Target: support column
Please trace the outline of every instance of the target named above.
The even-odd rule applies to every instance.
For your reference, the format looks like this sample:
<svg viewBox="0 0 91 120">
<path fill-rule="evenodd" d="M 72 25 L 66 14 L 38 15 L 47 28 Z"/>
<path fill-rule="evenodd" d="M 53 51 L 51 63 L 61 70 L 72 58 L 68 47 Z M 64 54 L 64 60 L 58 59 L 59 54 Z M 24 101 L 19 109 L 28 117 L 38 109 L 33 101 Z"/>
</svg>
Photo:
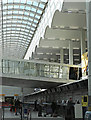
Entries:
<svg viewBox="0 0 91 120">
<path fill-rule="evenodd" d="M 87 33 L 88 47 L 88 110 L 90 110 L 91 112 L 91 0 L 90 2 L 87 0 L 88 2 L 86 4 L 86 8 L 87 12 L 86 15 L 87 13 L 86 19 L 87 17 Z"/>
<path fill-rule="evenodd" d="M 73 65 L 73 46 L 72 41 L 69 41 L 69 64 Z"/>
<path fill-rule="evenodd" d="M 21 102 L 24 103 L 24 99 L 23 88 L 21 88 Z M 24 107 L 22 103 L 21 115 L 21 117 L 25 118 L 24 117 Z"/>
<path fill-rule="evenodd" d="M 85 37 L 85 30 L 83 28 L 81 31 L 81 57 L 83 53 L 84 54 L 86 52 L 85 48 L 86 50 L 86 46 Z"/>
<path fill-rule="evenodd" d="M 61 48 L 60 51 L 60 63 L 64 63 L 64 55 L 63 48 Z"/>
<path fill-rule="evenodd" d="M 85 50 L 86 48 L 85 35 L 85 30 L 83 29 L 81 29 L 81 56 L 82 58 L 82 55 L 87 51 Z M 86 76 L 86 71 L 83 72 L 82 70 L 82 77 Z M 81 63 L 82 64 L 83 64 L 82 61 L 83 62 L 81 58 Z M 83 66 L 82 65 L 82 67 L 83 67 Z"/>
<path fill-rule="evenodd" d="M 24 88 L 21 88 L 21 101 L 24 102 L 23 96 L 24 98 L 23 89 Z"/>
</svg>

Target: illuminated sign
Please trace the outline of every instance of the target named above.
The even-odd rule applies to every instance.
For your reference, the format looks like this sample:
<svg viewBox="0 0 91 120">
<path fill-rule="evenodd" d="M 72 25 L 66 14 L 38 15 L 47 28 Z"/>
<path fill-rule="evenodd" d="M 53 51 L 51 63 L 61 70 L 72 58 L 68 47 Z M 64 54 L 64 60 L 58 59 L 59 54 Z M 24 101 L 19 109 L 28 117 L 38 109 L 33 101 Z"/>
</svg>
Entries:
<svg viewBox="0 0 91 120">
<path fill-rule="evenodd" d="M 82 105 L 83 107 L 87 107 L 88 105 L 88 96 L 86 95 L 84 96 L 82 96 Z"/>
</svg>

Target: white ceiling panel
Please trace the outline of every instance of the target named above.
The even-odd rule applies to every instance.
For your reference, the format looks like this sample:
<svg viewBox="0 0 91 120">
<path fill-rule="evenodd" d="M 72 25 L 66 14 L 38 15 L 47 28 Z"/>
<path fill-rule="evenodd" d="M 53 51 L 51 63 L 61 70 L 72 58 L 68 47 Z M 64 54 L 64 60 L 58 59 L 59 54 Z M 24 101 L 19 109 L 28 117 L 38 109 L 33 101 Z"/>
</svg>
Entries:
<svg viewBox="0 0 91 120">
<path fill-rule="evenodd" d="M 82 0 L 77 2 L 77 0 L 76 0 L 73 2 L 72 3 L 73 0 L 64 0 L 63 10 L 66 11 L 66 10 L 69 11 L 67 10 L 76 11 L 85 11 L 86 9 L 86 2 L 84 2 L 85 0 L 82 2 L 81 3 Z"/>
<path fill-rule="evenodd" d="M 57 26 L 62 27 L 60 26 L 69 27 L 75 27 L 82 28 L 86 28 L 86 14 L 74 13 L 64 13 L 57 11 L 56 11 L 54 15 L 52 23 L 52 28 L 53 26 Z"/>
</svg>

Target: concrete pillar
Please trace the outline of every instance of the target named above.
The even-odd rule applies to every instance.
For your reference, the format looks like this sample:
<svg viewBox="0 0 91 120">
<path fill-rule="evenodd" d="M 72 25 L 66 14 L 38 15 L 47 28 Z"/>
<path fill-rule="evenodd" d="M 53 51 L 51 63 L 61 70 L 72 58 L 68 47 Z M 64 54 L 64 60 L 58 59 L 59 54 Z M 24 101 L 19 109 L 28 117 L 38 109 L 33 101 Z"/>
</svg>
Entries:
<svg viewBox="0 0 91 120">
<path fill-rule="evenodd" d="M 24 99 L 23 88 L 21 88 L 21 102 L 24 103 Z M 24 107 L 22 103 L 22 107 L 21 112 L 24 119 Z"/>
<path fill-rule="evenodd" d="M 83 29 L 81 29 L 81 58 L 82 56 L 86 51 L 85 49 L 86 49 L 85 34 L 85 30 Z M 82 77 L 86 76 L 86 71 L 84 72 L 82 72 Z M 82 65 L 82 60 L 81 59 L 81 63 Z M 82 67 L 83 67 L 84 66 L 82 66 Z"/>
<path fill-rule="evenodd" d="M 71 64 L 72 66 L 73 62 L 73 46 L 72 41 L 69 41 L 69 64 Z"/>
<path fill-rule="evenodd" d="M 23 88 L 21 88 L 21 89 L 21 101 L 24 102 L 24 100 L 23 97 L 24 99 Z"/>
<path fill-rule="evenodd" d="M 61 48 L 60 51 L 60 63 L 64 63 L 64 55 L 63 48 Z"/>
<path fill-rule="evenodd" d="M 86 52 L 86 49 L 85 51 L 86 47 L 85 36 L 85 30 L 83 28 L 81 31 L 81 57 L 82 55 L 82 54 Z"/>
<path fill-rule="evenodd" d="M 85 14 L 87 14 L 86 19 L 87 17 L 87 33 L 88 47 L 88 108 L 90 108 L 89 110 L 91 111 L 91 1 L 89 2 L 88 0 L 86 4 L 86 9 L 87 13 Z"/>
</svg>

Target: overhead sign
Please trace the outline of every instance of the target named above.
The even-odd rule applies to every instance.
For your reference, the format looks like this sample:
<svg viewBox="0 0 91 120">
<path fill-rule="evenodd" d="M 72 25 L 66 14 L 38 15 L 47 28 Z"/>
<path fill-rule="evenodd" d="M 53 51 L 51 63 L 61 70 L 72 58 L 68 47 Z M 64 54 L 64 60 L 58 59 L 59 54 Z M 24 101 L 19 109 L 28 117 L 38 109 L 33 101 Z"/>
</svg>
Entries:
<svg viewBox="0 0 91 120">
<path fill-rule="evenodd" d="M 14 96 L 18 96 L 18 94 L 14 94 Z"/>
<path fill-rule="evenodd" d="M 82 96 L 82 105 L 83 107 L 87 107 L 88 105 L 88 96 L 86 95 L 84 96 Z"/>
</svg>

